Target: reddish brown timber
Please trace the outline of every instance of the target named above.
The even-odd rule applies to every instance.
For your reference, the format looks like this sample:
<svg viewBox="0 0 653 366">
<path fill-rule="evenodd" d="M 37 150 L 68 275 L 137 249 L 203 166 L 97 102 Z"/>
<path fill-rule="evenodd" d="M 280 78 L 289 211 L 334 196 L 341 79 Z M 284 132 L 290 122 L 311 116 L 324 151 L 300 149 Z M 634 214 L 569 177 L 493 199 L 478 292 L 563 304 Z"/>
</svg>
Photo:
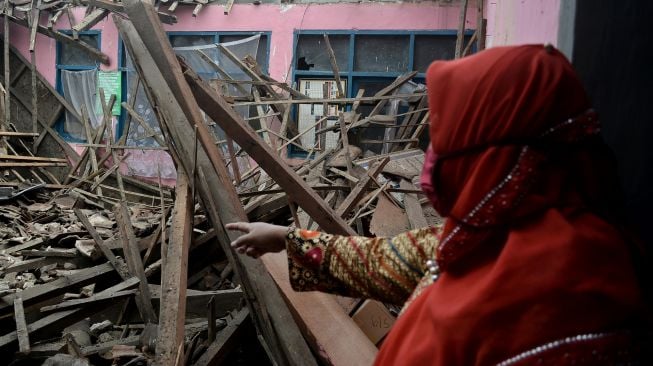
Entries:
<svg viewBox="0 0 653 366">
<path fill-rule="evenodd" d="M 193 215 L 194 202 L 191 195 L 188 179 L 181 168 L 178 172 L 176 191 L 176 197 L 170 230 L 171 236 L 167 244 L 167 252 L 161 285 L 162 289 L 159 316 L 158 340 L 156 350 L 155 364 L 163 365 L 173 365 L 176 359 L 183 356 L 184 329 L 186 309 L 186 294 L 188 271 L 188 258 L 193 222 Z M 181 350 L 179 356 L 177 350 Z"/>
<path fill-rule="evenodd" d="M 125 204 L 121 202 L 114 207 L 115 220 L 119 230 L 123 251 L 130 274 L 139 278 L 139 296 L 135 299 L 142 318 L 145 323 L 157 323 L 157 318 L 152 305 L 151 297 L 147 283 L 148 284 L 138 246 L 133 230 L 129 214 L 129 210 Z"/>
</svg>

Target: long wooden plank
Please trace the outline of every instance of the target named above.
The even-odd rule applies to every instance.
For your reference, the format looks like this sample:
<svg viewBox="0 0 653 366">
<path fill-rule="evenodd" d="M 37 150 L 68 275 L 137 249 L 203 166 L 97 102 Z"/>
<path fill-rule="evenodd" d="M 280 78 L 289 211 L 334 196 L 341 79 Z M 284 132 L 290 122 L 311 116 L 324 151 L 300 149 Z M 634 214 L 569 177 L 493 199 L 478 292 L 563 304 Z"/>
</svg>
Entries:
<svg viewBox="0 0 653 366">
<path fill-rule="evenodd" d="M 406 193 L 404 197 L 404 203 L 406 212 L 411 228 L 411 229 L 415 229 L 427 227 L 428 225 L 421 206 L 416 194 Z M 415 189 L 414 185 L 406 180 L 402 180 L 400 183 L 400 188 L 407 189 Z"/>
<path fill-rule="evenodd" d="M 103 9 L 99 8 L 94 10 L 81 21 L 72 28 L 74 30 L 78 32 L 86 31 L 91 28 L 107 16 L 108 10 Z"/>
<path fill-rule="evenodd" d="M 209 346 L 202 356 L 195 362 L 194 366 L 209 366 L 221 364 L 224 359 L 236 343 L 239 335 L 243 330 L 243 325 L 249 313 L 246 307 L 237 313 L 228 323 L 226 327 L 218 334 L 216 338 Z"/>
<path fill-rule="evenodd" d="M 318 292 L 304 293 L 294 291 L 288 281 L 289 275 L 288 270 L 287 257 L 286 252 L 266 254 L 262 259 L 280 287 L 290 303 L 305 305 L 294 307 L 297 314 L 302 320 L 301 325 L 307 337 L 316 341 L 320 348 L 313 349 L 319 353 L 323 363 L 329 365 L 372 365 L 378 350 L 362 331 L 343 310 L 332 295 Z"/>
<path fill-rule="evenodd" d="M 60 331 L 64 328 L 101 311 L 114 304 L 109 301 L 106 302 L 99 302 L 91 306 L 57 312 L 50 314 L 27 325 L 27 330 L 31 337 L 36 335 L 36 338 L 46 331 L 56 330 Z M 18 339 L 17 331 L 12 331 L 0 336 L 0 351 L 4 351 L 15 344 Z M 115 292 L 116 286 L 121 286 L 121 284 L 115 285 L 97 293 L 97 294 L 103 296 L 109 293 Z"/>
<path fill-rule="evenodd" d="M 25 318 L 25 313 L 24 311 L 22 298 L 19 296 L 14 299 L 14 311 L 16 323 L 17 334 L 19 345 L 19 352 L 27 355 L 30 351 L 30 346 L 29 335 L 27 330 L 27 326 Z"/>
<path fill-rule="evenodd" d="M 98 293 L 87 298 L 64 301 L 58 304 L 41 307 L 40 312 L 48 312 L 56 310 L 65 310 L 99 302 L 108 300 L 121 298 L 121 297 L 133 295 L 136 292 L 130 289 L 137 286 L 140 280 L 136 277 L 132 277 L 110 288 L 113 290 L 109 292 L 104 291 L 102 294 Z"/>
<path fill-rule="evenodd" d="M 70 291 L 75 288 L 81 287 L 93 282 L 105 280 L 106 278 L 111 276 L 114 270 L 109 263 L 105 263 L 92 267 L 83 269 L 69 276 L 64 276 L 53 281 L 23 290 L 20 295 L 21 295 L 25 306 L 30 306 L 44 300 L 64 293 Z M 9 310 L 13 305 L 16 294 L 9 294 L 2 297 L 0 303 L 0 318 L 11 313 Z"/>
<path fill-rule="evenodd" d="M 462 0 L 460 6 L 459 24 L 458 25 L 456 42 L 455 49 L 455 56 L 456 60 L 462 56 L 462 51 L 464 44 L 464 33 L 466 18 L 467 8 L 468 4 L 468 0 Z"/>
<path fill-rule="evenodd" d="M 221 214 L 227 221 L 246 220 L 244 212 L 213 140 L 209 139 L 201 144 L 198 149 L 197 168 L 199 186 L 198 191 L 206 208 L 221 245 L 238 275 L 247 294 L 246 298 L 256 326 L 263 335 L 270 349 L 276 350 L 276 363 L 281 364 L 315 364 L 314 360 L 271 278 L 266 272 L 260 261 L 238 257 L 230 247 L 229 242 L 236 239 L 237 235 L 227 235 L 222 224 Z M 184 83 L 182 75 L 164 31 L 152 15 L 151 5 L 137 2 L 129 2 L 127 9 L 130 16 L 142 27 L 137 31 L 129 21 L 113 17 L 130 54 L 136 59 L 134 63 L 141 78 L 150 84 L 150 93 L 164 118 L 160 119 L 168 127 L 171 138 L 182 154 L 176 154 L 187 174 L 193 171 L 190 148 L 194 146 L 193 129 L 187 127 L 198 125 L 198 132 L 208 133 L 202 122 L 198 106 L 186 105 L 185 111 L 177 102 L 177 96 L 186 103 L 191 103 L 192 97 L 186 86 L 185 92 L 179 91 L 179 83 Z M 169 82 L 178 86 L 173 91 L 159 69 L 172 72 L 176 79 Z M 148 35 L 148 46 L 158 52 L 151 54 L 140 36 Z M 157 64 L 156 60 L 167 62 L 162 66 Z M 149 65 L 145 69 L 139 65 Z M 213 157 L 213 161 L 209 160 L 209 155 Z"/>
<path fill-rule="evenodd" d="M 191 195 L 189 181 L 182 168 L 178 173 L 176 189 L 176 197 L 170 230 L 171 234 L 170 239 L 167 244 L 167 252 L 165 266 L 163 273 L 161 285 L 163 289 L 159 315 L 159 330 L 155 361 L 156 365 L 167 365 L 174 366 L 175 360 L 179 357 L 183 358 L 183 351 L 184 333 L 186 298 L 188 258 L 193 222 L 192 214 L 194 205 Z"/>
<path fill-rule="evenodd" d="M 325 47 L 326 47 L 329 58 L 336 82 L 338 93 L 337 97 L 344 97 L 344 92 L 342 86 L 340 76 L 340 72 L 337 63 L 336 57 L 330 43 L 329 37 L 327 33 L 324 33 L 323 36 L 325 43 Z"/>
<path fill-rule="evenodd" d="M 65 167 L 69 165 L 66 163 L 39 162 L 0 162 L 0 168 L 21 167 Z"/>
<path fill-rule="evenodd" d="M 261 141 L 254 131 L 233 110 L 226 102 L 195 74 L 190 69 L 186 69 L 184 74 L 200 107 L 258 163 L 275 182 L 285 189 L 290 198 L 305 210 L 325 231 L 341 234 L 356 234 L 346 224 L 308 185 L 304 180 L 300 177 L 284 162 L 278 156 L 268 145 Z"/>
<path fill-rule="evenodd" d="M 131 222 L 129 218 L 129 212 L 127 206 L 121 202 L 114 207 L 114 213 L 119 232 L 124 254 L 130 274 L 139 278 L 139 296 L 135 299 L 142 318 L 145 323 L 156 323 L 157 318 L 153 308 L 146 275 L 145 274 L 143 265 Z"/>
<path fill-rule="evenodd" d="M 364 102 L 369 102 L 396 99 L 401 99 L 425 96 L 427 94 L 425 93 L 398 94 L 394 95 L 385 95 L 365 97 L 361 96 L 352 98 L 336 98 L 328 99 L 320 98 L 298 99 L 285 99 L 280 100 L 264 99 L 259 102 L 252 101 L 238 102 L 233 103 L 233 106 L 249 106 L 275 104 L 319 104 L 327 102 L 330 104 L 354 104 Z M 411 78 L 418 72 L 415 72 L 410 74 Z"/>
<path fill-rule="evenodd" d="M 114 268 L 118 273 L 123 280 L 127 280 L 130 276 L 128 271 L 125 267 L 125 265 L 123 262 L 119 262 L 116 257 L 113 253 L 108 247 L 88 219 L 84 213 L 79 209 L 75 208 L 74 211 L 75 214 L 80 221 L 84 227 L 89 233 L 94 240 L 96 246 Z"/>
<path fill-rule="evenodd" d="M 105 54 L 95 48 L 91 47 L 84 43 L 76 40 L 72 37 L 57 31 L 51 30 L 41 25 L 37 25 L 37 32 L 77 48 L 83 51 L 93 58 L 106 65 L 110 64 L 110 58 Z M 8 16 L 9 20 L 16 24 L 29 28 L 29 25 L 26 19 L 22 19 L 11 16 Z"/>
<path fill-rule="evenodd" d="M 359 181 L 350 193 L 340 205 L 336 211 L 339 216 L 343 217 L 347 215 L 363 197 L 367 192 L 368 188 L 373 184 L 377 175 L 382 172 L 383 169 L 390 159 L 387 157 L 371 166 L 369 172 L 362 178 Z"/>
<path fill-rule="evenodd" d="M 3 160 L 27 161 L 38 162 L 52 162 L 67 163 L 67 159 L 55 158 L 42 157 L 30 156 L 25 156 L 5 154 L 0 154 L 0 159 Z"/>
<path fill-rule="evenodd" d="M 124 8 L 121 3 L 104 0 L 82 0 L 81 3 L 84 4 L 100 8 L 106 9 L 112 12 L 124 12 Z M 166 13 L 159 11 L 157 13 L 161 21 L 166 24 L 173 24 L 177 23 L 177 17 L 174 15 Z"/>
<path fill-rule="evenodd" d="M 11 92 L 12 88 L 10 74 L 10 41 L 11 43 L 10 33 L 8 9 L 5 9 L 3 23 L 4 28 L 3 33 L 4 38 L 3 43 L 3 60 L 4 68 L 3 66 L 4 79 L 6 87 L 3 94 L 4 100 L 4 110 L 0 112 L 4 113 L 0 122 L 0 131 L 7 131 L 7 127 L 11 120 Z M 0 152 L 6 152 L 6 138 L 0 138 Z M 8 2 L 3 5 L 8 7 Z"/>
<path fill-rule="evenodd" d="M 4 254 L 10 254 L 15 252 L 19 252 L 23 250 L 31 249 L 32 248 L 40 245 L 44 243 L 44 239 L 42 238 L 35 238 L 25 243 L 18 245 L 2 250 L 3 255 Z"/>
</svg>

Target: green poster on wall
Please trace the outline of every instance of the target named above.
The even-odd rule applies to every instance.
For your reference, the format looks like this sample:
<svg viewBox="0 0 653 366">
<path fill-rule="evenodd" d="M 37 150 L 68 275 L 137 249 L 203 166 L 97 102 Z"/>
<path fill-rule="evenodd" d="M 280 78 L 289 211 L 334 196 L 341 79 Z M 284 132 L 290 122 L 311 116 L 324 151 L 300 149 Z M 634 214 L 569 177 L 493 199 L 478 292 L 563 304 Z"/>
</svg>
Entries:
<svg viewBox="0 0 653 366">
<path fill-rule="evenodd" d="M 105 99 L 104 103 L 107 104 L 112 94 L 116 94 L 116 100 L 112 109 L 112 115 L 120 115 L 121 107 L 121 72 L 117 71 L 98 71 L 97 91 L 98 99 L 100 94 L 99 91 L 101 87 L 104 92 Z M 99 114 L 103 113 L 99 104 L 98 109 Z"/>
</svg>

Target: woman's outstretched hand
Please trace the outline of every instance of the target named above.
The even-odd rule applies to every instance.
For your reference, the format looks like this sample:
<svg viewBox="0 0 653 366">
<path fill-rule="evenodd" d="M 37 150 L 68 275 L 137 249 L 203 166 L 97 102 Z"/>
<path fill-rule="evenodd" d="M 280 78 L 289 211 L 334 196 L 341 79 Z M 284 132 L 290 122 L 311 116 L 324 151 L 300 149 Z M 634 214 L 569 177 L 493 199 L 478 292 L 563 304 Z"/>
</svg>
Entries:
<svg viewBox="0 0 653 366">
<path fill-rule="evenodd" d="M 259 222 L 248 223 L 244 222 L 238 222 L 234 223 L 230 223 L 225 226 L 227 230 L 235 230 L 243 232 L 244 234 L 231 243 L 232 248 L 236 249 L 239 253 L 248 255 L 252 257 L 257 258 L 263 254 L 270 252 L 278 252 L 285 249 L 285 238 L 288 228 L 286 227 Z"/>
</svg>

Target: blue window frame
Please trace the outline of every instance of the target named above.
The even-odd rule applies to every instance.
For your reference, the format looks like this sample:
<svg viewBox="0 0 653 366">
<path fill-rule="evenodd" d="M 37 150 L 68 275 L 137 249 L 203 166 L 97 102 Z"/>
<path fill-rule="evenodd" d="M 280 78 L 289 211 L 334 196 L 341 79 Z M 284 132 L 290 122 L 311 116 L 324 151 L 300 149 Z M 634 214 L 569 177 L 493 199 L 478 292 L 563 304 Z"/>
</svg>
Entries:
<svg viewBox="0 0 653 366">
<path fill-rule="evenodd" d="M 268 73 L 269 61 L 269 55 L 271 35 L 271 31 L 172 31 L 167 33 L 169 39 L 173 47 L 204 45 L 214 43 L 222 43 L 234 41 L 260 34 L 259 50 L 256 56 L 256 61 L 264 72 Z M 118 51 L 119 69 L 122 73 L 122 85 L 123 101 L 127 101 L 128 86 L 127 77 L 127 62 L 125 57 L 127 57 L 122 40 L 123 39 L 119 39 L 119 47 Z M 122 109 L 117 128 L 118 137 L 122 136 L 126 115 L 126 111 Z"/>
<path fill-rule="evenodd" d="M 315 79 L 334 79 L 334 74 L 323 41 L 323 35 L 328 33 L 330 43 L 336 57 L 340 77 L 346 84 L 345 97 L 354 97 L 360 88 L 365 89 L 365 95 L 372 95 L 401 75 L 414 70 L 419 71 L 413 81 L 424 83 L 427 66 L 433 61 L 439 59 L 452 59 L 454 54 L 457 30 L 411 31 L 388 31 L 342 30 L 299 30 L 294 33 L 294 50 L 292 79 L 300 86 L 300 80 Z M 305 157 L 306 153 L 293 145 L 289 145 L 289 152 L 291 157 Z M 474 30 L 465 30 L 466 43 L 471 37 Z M 373 137 L 378 132 L 373 128 L 367 128 Z M 365 114 L 365 107 L 361 105 L 361 112 Z M 297 110 L 293 114 L 297 121 Z"/>
<path fill-rule="evenodd" d="M 61 77 L 62 70 L 72 71 L 99 70 L 99 64 L 80 49 L 67 44 L 65 42 L 57 41 L 56 46 L 56 66 L 55 89 L 63 96 L 63 87 Z M 97 49 L 101 49 L 101 32 L 96 30 L 88 30 L 90 31 L 79 32 L 79 40 Z M 84 142 L 87 140 L 77 138 L 68 133 L 65 129 L 65 114 L 55 123 L 55 129 L 66 141 L 75 142 Z M 72 30 L 58 30 L 66 34 L 72 34 Z"/>
</svg>

